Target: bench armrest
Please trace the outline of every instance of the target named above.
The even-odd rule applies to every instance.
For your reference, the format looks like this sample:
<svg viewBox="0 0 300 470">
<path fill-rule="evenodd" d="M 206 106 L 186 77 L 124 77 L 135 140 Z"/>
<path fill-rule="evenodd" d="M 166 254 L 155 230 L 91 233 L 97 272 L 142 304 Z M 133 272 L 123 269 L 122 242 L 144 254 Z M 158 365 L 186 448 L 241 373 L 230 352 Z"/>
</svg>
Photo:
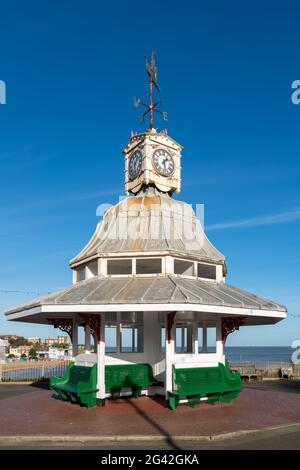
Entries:
<svg viewBox="0 0 300 470">
<path fill-rule="evenodd" d="M 238 377 L 239 378 L 241 377 L 241 373 L 237 370 L 234 371 L 230 370 L 228 366 L 226 364 L 225 366 L 223 365 L 225 373 L 225 377 L 230 381 L 236 381 Z"/>
<path fill-rule="evenodd" d="M 67 367 L 65 373 L 63 377 L 57 377 L 55 376 L 50 378 L 50 385 L 63 384 L 67 383 L 69 381 L 70 371 L 71 367 L 75 364 L 72 362 L 70 362 Z"/>
<path fill-rule="evenodd" d="M 67 379 L 66 381 L 65 377 L 57 377 L 55 376 L 50 378 L 50 384 L 53 385 L 59 384 L 63 384 L 67 383 Z"/>
</svg>

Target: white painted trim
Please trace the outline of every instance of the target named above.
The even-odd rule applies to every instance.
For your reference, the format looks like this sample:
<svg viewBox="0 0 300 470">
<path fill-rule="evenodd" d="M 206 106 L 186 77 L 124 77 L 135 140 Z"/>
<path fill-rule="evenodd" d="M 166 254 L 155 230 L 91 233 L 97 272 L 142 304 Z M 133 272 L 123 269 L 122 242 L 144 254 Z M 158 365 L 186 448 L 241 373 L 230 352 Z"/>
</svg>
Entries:
<svg viewBox="0 0 300 470">
<path fill-rule="evenodd" d="M 61 305 L 57 304 L 53 305 L 44 305 L 27 309 L 23 311 L 14 313 L 7 313 L 5 314 L 8 320 L 14 320 L 41 313 L 94 313 L 122 311 L 122 312 L 129 311 L 190 311 L 230 315 L 239 315 L 253 317 L 253 316 L 262 317 L 283 319 L 287 316 L 287 312 L 270 310 L 252 309 L 236 307 L 218 306 L 202 304 L 174 304 L 170 303 L 162 304 L 145 304 L 141 303 L 139 304 L 88 304 L 66 305 Z"/>
</svg>

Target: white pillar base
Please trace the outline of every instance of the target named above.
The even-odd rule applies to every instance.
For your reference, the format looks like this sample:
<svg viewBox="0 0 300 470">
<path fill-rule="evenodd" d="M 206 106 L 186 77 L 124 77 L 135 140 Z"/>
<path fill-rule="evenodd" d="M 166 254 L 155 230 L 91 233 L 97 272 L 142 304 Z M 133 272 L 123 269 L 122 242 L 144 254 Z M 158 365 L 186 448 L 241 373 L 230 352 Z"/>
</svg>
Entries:
<svg viewBox="0 0 300 470">
<path fill-rule="evenodd" d="M 101 318 L 100 333 L 100 338 L 97 338 L 97 385 L 98 391 L 96 396 L 97 404 L 104 404 L 102 403 L 105 399 L 105 313 L 102 313 L 100 317 Z"/>
<path fill-rule="evenodd" d="M 170 334 L 170 338 L 168 338 L 168 313 L 166 316 L 166 324 L 165 329 L 166 327 L 165 344 L 165 366 L 166 370 L 165 375 L 165 396 L 168 400 L 168 394 L 172 391 L 173 387 L 173 379 L 172 368 L 174 359 L 175 349 L 175 319 L 171 329 Z"/>
</svg>

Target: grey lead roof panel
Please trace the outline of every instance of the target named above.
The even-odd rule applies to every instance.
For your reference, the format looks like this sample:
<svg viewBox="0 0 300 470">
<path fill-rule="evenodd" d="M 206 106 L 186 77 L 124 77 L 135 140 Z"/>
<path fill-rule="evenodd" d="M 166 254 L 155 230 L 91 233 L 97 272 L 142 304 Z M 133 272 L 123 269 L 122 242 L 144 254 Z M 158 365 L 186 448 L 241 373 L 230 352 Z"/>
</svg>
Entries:
<svg viewBox="0 0 300 470">
<path fill-rule="evenodd" d="M 88 258 L 102 254 L 109 254 L 137 252 L 143 253 L 168 251 L 195 256 L 200 259 L 225 264 L 225 258 L 212 244 L 207 238 L 196 214 L 190 205 L 172 198 L 168 195 L 149 187 L 146 193 L 130 196 L 108 209 L 91 239 L 82 251 L 70 261 L 70 265 L 81 263 Z"/>
<path fill-rule="evenodd" d="M 177 276 L 164 276 L 159 275 L 148 277 L 107 277 L 103 278 L 97 277 L 74 284 L 69 287 L 42 297 L 36 298 L 24 304 L 9 310 L 6 315 L 27 310 L 27 309 L 43 305 L 75 305 L 86 304 L 90 305 L 121 304 L 166 304 L 181 303 L 245 308 L 286 312 L 286 307 L 284 306 L 221 282 L 207 281 L 200 279 L 194 279 Z"/>
</svg>

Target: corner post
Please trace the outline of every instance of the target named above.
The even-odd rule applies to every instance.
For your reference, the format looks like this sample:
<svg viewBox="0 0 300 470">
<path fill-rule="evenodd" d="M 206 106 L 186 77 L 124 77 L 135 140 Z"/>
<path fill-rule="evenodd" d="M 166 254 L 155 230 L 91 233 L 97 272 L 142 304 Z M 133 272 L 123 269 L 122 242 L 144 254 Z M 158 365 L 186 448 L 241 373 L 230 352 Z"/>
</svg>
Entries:
<svg viewBox="0 0 300 470">
<path fill-rule="evenodd" d="M 193 324 L 193 353 L 195 354 L 199 354 L 199 345 L 198 330 L 198 326 L 199 322 L 196 314 L 195 317 Z"/>
<path fill-rule="evenodd" d="M 224 365 L 225 361 L 224 350 L 224 345 L 222 335 L 222 318 L 220 317 L 218 317 L 216 321 L 216 351 L 218 358 L 219 362 L 223 363 Z"/>
<path fill-rule="evenodd" d="M 75 358 L 78 354 L 78 320 L 76 315 L 75 315 L 72 320 L 72 358 L 75 359 Z"/>
<path fill-rule="evenodd" d="M 105 313 L 101 313 L 100 318 L 100 322 L 99 329 L 96 336 L 97 338 L 97 385 L 98 391 L 96 396 L 97 400 L 97 405 L 102 407 L 105 403 Z"/>
<path fill-rule="evenodd" d="M 91 350 L 91 329 L 89 325 L 85 324 L 84 328 L 85 336 L 85 352 L 86 354 L 90 354 Z"/>
<path fill-rule="evenodd" d="M 168 400 L 168 392 L 171 392 L 173 388 L 172 369 L 175 351 L 175 340 L 174 342 L 175 334 L 175 318 L 176 312 L 169 312 L 166 316 L 166 324 L 165 347 L 165 358 L 166 368 L 165 391 L 165 396 Z"/>
</svg>

